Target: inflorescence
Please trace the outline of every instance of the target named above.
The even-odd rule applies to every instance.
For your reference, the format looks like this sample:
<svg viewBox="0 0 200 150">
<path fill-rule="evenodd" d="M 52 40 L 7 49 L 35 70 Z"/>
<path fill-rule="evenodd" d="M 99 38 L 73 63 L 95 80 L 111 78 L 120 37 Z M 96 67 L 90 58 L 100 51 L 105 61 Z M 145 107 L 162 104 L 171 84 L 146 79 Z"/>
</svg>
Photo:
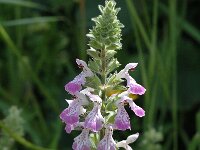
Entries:
<svg viewBox="0 0 200 150">
<path fill-rule="evenodd" d="M 72 100 L 66 100 L 69 105 L 60 115 L 61 120 L 66 124 L 65 131 L 70 134 L 72 130 L 82 130 L 79 136 L 75 137 L 72 147 L 75 150 L 88 150 L 92 149 L 103 150 L 115 150 L 121 147 L 129 150 L 133 149 L 128 145 L 138 139 L 139 133 L 132 134 L 125 140 L 117 142 L 112 138 L 113 130 L 119 130 L 124 131 L 128 129 L 131 129 L 130 118 L 124 107 L 127 103 L 136 116 L 141 117 L 145 116 L 145 111 L 140 107 L 136 105 L 132 98 L 132 95 L 142 95 L 145 93 L 146 89 L 134 80 L 129 73 L 129 71 L 133 71 L 137 65 L 137 63 L 129 63 L 119 72 L 116 71 L 120 64 L 114 56 L 122 47 L 121 40 L 121 28 L 124 27 L 117 18 L 117 15 L 121 8 L 115 8 L 116 2 L 113 0 L 109 0 L 105 2 L 105 6 L 98 6 L 101 13 L 98 17 L 92 19 L 95 23 L 95 25 L 86 36 L 89 38 L 89 48 L 87 52 L 90 57 L 88 64 L 82 60 L 76 59 L 77 66 L 82 69 L 82 72 L 71 81 L 65 85 L 65 90 L 74 97 Z M 123 85 L 125 80 L 126 85 Z"/>
</svg>

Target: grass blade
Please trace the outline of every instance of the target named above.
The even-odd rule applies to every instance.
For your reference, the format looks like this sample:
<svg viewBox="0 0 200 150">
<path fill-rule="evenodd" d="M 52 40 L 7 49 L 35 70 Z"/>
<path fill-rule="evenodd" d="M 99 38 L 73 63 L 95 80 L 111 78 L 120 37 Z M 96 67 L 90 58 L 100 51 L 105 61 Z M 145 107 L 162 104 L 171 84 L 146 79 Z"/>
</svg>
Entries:
<svg viewBox="0 0 200 150">
<path fill-rule="evenodd" d="M 142 37 L 143 37 L 145 43 L 148 49 L 151 50 L 151 44 L 148 36 L 144 26 L 140 18 L 139 17 L 134 5 L 134 3 L 130 0 L 126 0 L 127 7 L 131 16 L 132 20 L 133 18 L 136 25 L 137 25 Z"/>
<path fill-rule="evenodd" d="M 30 18 L 26 18 L 14 20 L 6 21 L 0 23 L 4 26 L 13 27 L 11 26 L 27 25 L 31 24 L 40 23 L 52 22 L 63 21 L 64 19 L 64 17 L 60 16 L 46 16 L 42 17 L 38 17 Z"/>
<path fill-rule="evenodd" d="M 0 4 L 7 4 L 17 6 L 15 5 L 19 6 L 31 8 L 34 8 L 44 10 L 46 9 L 46 7 L 41 5 L 37 3 L 32 2 L 23 0 L 0 0 Z"/>
<path fill-rule="evenodd" d="M 182 19 L 178 16 L 176 17 L 178 22 L 179 26 L 181 26 L 185 32 L 189 35 L 195 40 L 200 43 L 200 30 L 199 30 L 187 21 L 183 19 Z M 166 7 L 164 4 L 160 3 L 159 6 L 162 11 L 167 15 L 169 15 Z"/>
</svg>

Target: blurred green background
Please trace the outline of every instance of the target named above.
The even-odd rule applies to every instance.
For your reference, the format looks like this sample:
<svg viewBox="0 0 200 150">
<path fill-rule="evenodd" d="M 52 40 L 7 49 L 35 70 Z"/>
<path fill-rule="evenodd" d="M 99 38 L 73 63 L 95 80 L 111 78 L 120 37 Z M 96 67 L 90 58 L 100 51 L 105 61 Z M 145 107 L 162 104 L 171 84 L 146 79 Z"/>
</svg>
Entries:
<svg viewBox="0 0 200 150">
<path fill-rule="evenodd" d="M 59 115 L 67 105 L 64 99 L 70 97 L 64 89 L 64 85 L 74 77 L 80 71 L 74 62 L 76 58 L 87 60 L 88 58 L 86 54 L 87 44 L 87 39 L 85 35 L 93 25 L 91 18 L 96 16 L 100 13 L 97 8 L 97 4 L 104 4 L 104 0 L 9 0 L 0 0 L 0 121 L 0 150 L 24 150 L 28 149 L 43 150 L 48 149 L 65 150 L 71 149 L 73 138 L 80 133 L 74 130 L 70 135 L 64 132 L 64 124 L 60 122 Z M 176 150 L 200 150 L 200 27 L 200 0 L 116 0 L 117 6 L 122 8 L 118 16 L 120 20 L 125 26 L 123 30 L 123 49 L 118 52 L 117 56 L 122 68 L 126 64 L 130 62 L 139 62 L 139 65 L 133 75 L 136 80 L 147 88 L 146 94 L 135 101 L 146 110 L 146 117 L 139 119 L 131 114 L 132 130 L 124 132 L 114 132 L 115 139 L 122 140 L 132 133 L 139 132 L 141 137 L 132 145 L 134 149 L 149 150 L 167 150 L 171 149 Z M 133 113 L 129 110 L 129 114 Z"/>
</svg>

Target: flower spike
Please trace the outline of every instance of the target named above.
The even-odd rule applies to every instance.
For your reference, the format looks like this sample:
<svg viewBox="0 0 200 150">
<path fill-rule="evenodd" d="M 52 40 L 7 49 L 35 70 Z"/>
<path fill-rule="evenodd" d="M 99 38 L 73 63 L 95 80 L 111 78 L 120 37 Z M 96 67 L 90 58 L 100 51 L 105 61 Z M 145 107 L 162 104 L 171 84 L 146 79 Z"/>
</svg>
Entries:
<svg viewBox="0 0 200 150">
<path fill-rule="evenodd" d="M 117 15 L 121 8 L 116 8 L 116 4 L 115 0 L 105 0 L 105 6 L 98 6 L 101 13 L 98 17 L 92 19 L 96 25 L 87 34 L 89 41 L 87 53 L 90 57 L 88 62 L 76 58 L 76 62 L 78 66 L 82 71 L 71 81 L 65 85 L 65 90 L 74 97 L 73 100 L 67 100 L 69 106 L 61 112 L 60 119 L 66 124 L 65 129 L 67 133 L 71 133 L 74 130 L 81 130 L 81 132 L 74 140 L 72 147 L 73 150 L 88 150 L 92 149 L 99 150 L 117 150 L 122 147 L 128 150 L 132 150 L 132 148 L 128 145 L 133 142 L 138 138 L 139 134 L 137 133 L 130 136 L 125 140 L 116 143 L 112 136 L 113 136 L 113 130 L 119 130 L 124 131 L 128 129 L 131 130 L 131 124 L 129 115 L 125 109 L 125 105 L 129 106 L 136 116 L 141 117 L 145 116 L 145 111 L 140 107 L 136 105 L 132 98 L 136 95 L 143 95 L 146 90 L 142 85 L 138 84 L 134 78 L 129 73 L 130 71 L 134 71 L 138 63 L 128 63 L 121 71 L 117 72 L 117 68 L 121 65 L 120 64 L 115 56 L 118 50 L 122 49 L 121 38 L 121 29 L 125 26 L 117 19 Z M 123 81 L 127 83 L 125 86 Z"/>
</svg>

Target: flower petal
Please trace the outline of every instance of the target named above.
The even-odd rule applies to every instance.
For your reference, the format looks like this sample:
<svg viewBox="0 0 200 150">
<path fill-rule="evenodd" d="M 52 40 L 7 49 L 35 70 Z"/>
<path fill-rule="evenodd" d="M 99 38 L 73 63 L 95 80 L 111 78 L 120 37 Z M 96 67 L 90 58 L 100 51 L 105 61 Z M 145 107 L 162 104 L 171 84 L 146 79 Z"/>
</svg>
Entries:
<svg viewBox="0 0 200 150">
<path fill-rule="evenodd" d="M 123 103 L 119 103 L 118 105 L 118 109 L 117 114 L 115 118 L 114 127 L 118 129 L 119 130 L 125 131 L 127 129 L 131 129 L 130 123 L 130 119 L 128 114 L 125 109 L 123 105 Z"/>
<path fill-rule="evenodd" d="M 129 144 L 135 142 L 139 136 L 139 133 L 135 133 L 137 134 L 133 134 L 127 137 L 126 143 Z"/>
<path fill-rule="evenodd" d="M 85 73 L 86 77 L 88 77 L 93 76 L 93 72 L 89 69 L 85 61 L 78 59 L 76 59 L 76 62 L 78 65 L 79 66 L 82 68 L 83 68 L 83 72 Z"/>
<path fill-rule="evenodd" d="M 146 89 L 144 87 L 137 83 L 136 82 L 129 74 L 125 74 L 125 78 L 127 81 L 127 87 L 129 87 L 129 90 L 128 91 L 133 94 L 139 95 L 143 95 L 145 93 Z"/>
<path fill-rule="evenodd" d="M 108 126 L 106 129 L 104 137 L 99 143 L 97 149 L 98 150 L 116 150 L 116 144 L 112 136 L 113 132 L 112 126 Z"/>
<path fill-rule="evenodd" d="M 145 111 L 140 107 L 135 104 L 132 100 L 128 99 L 127 100 L 127 101 L 129 104 L 132 110 L 133 112 L 134 110 L 134 112 L 137 116 L 141 117 L 145 116 Z"/>
<path fill-rule="evenodd" d="M 69 106 L 69 107 L 64 110 L 60 115 L 61 120 L 66 123 L 71 124 L 77 123 L 79 120 L 80 108 L 81 110 L 81 104 L 79 100 L 77 99 L 75 99 Z"/>
<path fill-rule="evenodd" d="M 116 78 L 125 78 L 125 74 L 127 74 L 129 70 L 134 69 L 137 65 L 139 63 L 128 63 L 125 67 L 125 68 L 120 71 L 116 76 L 118 77 Z"/>
<path fill-rule="evenodd" d="M 71 95 L 75 95 L 76 93 L 77 92 L 81 90 L 82 89 L 82 85 L 86 84 L 85 83 L 85 75 L 83 72 L 78 75 L 71 81 L 65 85 L 65 90 L 71 94 Z"/>
<path fill-rule="evenodd" d="M 91 144 L 89 138 L 89 130 L 87 129 L 83 129 L 81 134 L 75 138 L 74 137 L 74 142 L 72 146 L 73 150 L 90 150 L 90 146 Z"/>
<path fill-rule="evenodd" d="M 140 84 L 134 83 L 136 84 L 131 85 L 129 89 L 130 93 L 137 95 L 143 95 L 145 93 L 146 89 L 142 86 Z"/>
<path fill-rule="evenodd" d="M 102 116 L 100 111 L 101 107 L 102 106 L 98 103 L 94 103 L 94 106 L 92 110 L 88 115 L 85 120 L 85 122 L 84 127 L 89 129 L 93 131 L 93 132 L 97 132 L 97 131 L 101 130 L 102 126 L 103 128 L 103 123 L 104 121 L 103 116 Z"/>
</svg>

